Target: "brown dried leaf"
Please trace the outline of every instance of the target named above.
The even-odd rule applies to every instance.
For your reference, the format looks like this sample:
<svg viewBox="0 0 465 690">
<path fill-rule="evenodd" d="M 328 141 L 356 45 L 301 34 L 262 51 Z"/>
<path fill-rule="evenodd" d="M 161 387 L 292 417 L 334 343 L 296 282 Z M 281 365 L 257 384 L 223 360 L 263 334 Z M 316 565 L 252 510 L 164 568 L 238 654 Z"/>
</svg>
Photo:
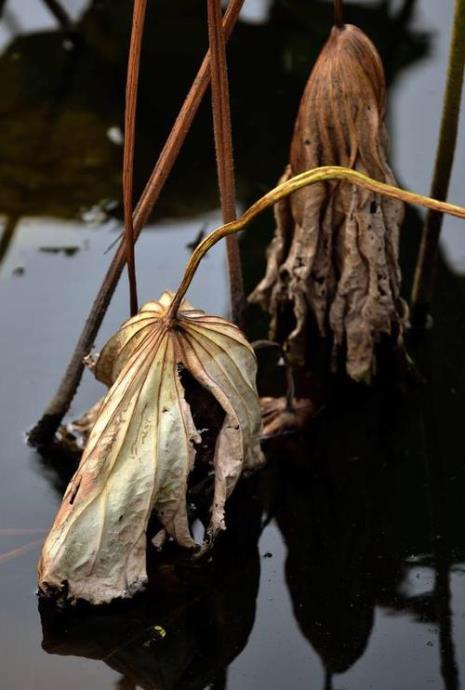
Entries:
<svg viewBox="0 0 465 690">
<path fill-rule="evenodd" d="M 197 381 L 213 395 L 225 411 L 225 418 L 217 440 L 214 459 L 215 485 L 211 519 L 208 533 L 209 541 L 224 527 L 224 506 L 242 471 L 260 465 L 263 459 L 259 445 L 260 411 L 255 384 L 256 362 L 254 352 L 238 328 L 222 318 L 210 316 L 183 303 L 173 323 L 166 318 L 173 295 L 165 292 L 158 302 L 149 302 L 114 335 L 104 348 L 95 366 L 96 377 L 111 387 L 101 405 L 77 472 L 70 483 L 53 526 L 43 548 L 39 569 L 39 585 L 42 590 L 66 588 L 70 599 L 82 598 L 94 603 L 108 602 L 115 598 L 130 596 L 146 583 L 146 528 L 153 509 L 167 533 L 186 548 L 196 546 L 189 529 L 186 502 L 187 479 L 195 460 L 195 443 L 200 441 L 180 380 L 179 365 L 184 366 Z"/>
<path fill-rule="evenodd" d="M 315 404 L 312 400 L 304 398 L 293 399 L 291 406 L 286 397 L 264 397 L 260 399 L 262 415 L 263 431 L 263 438 L 270 437 L 281 434 L 285 432 L 302 430 L 314 416 L 318 410 Z"/>
<path fill-rule="evenodd" d="M 332 338 L 334 369 L 339 350 L 345 351 L 347 373 L 356 380 L 369 379 L 375 367 L 375 346 L 383 334 L 394 334 L 401 340 L 406 316 L 406 306 L 400 297 L 400 271 L 398 261 L 399 228 L 403 218 L 403 202 L 346 184 L 322 182 L 302 189 L 275 205 L 276 232 L 268 251 L 267 274 L 248 299 L 261 304 L 272 316 L 271 339 L 285 334 L 290 357 L 301 363 L 305 360 L 309 331 L 315 325 L 320 336 Z M 384 124 L 386 94 L 382 62 L 373 44 L 357 27 L 347 25 L 342 28 L 334 28 L 316 63 L 305 90 L 296 123 L 289 164 L 281 181 L 309 169 L 326 165 L 339 165 L 352 168 L 382 182 L 396 184 L 387 161 L 387 137 Z M 289 333 L 289 311 L 294 312 L 295 328 Z"/>
<path fill-rule="evenodd" d="M 102 398 L 90 408 L 79 418 L 73 421 L 67 426 L 66 431 L 71 434 L 76 434 L 78 438 L 78 444 L 80 448 L 86 443 L 93 428 L 99 416 L 104 398 Z"/>
</svg>

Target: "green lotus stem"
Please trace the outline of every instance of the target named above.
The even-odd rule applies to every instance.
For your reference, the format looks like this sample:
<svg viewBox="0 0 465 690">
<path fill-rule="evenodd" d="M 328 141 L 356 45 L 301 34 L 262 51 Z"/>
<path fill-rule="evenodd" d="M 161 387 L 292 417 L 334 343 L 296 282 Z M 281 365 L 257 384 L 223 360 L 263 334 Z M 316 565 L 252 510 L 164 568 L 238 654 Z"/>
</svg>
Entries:
<svg viewBox="0 0 465 690">
<path fill-rule="evenodd" d="M 447 198 L 457 139 L 465 61 L 465 0 L 456 0 L 452 34 L 451 38 L 448 69 L 439 139 L 431 191 L 431 196 L 442 201 Z M 425 223 L 418 256 L 412 292 L 412 321 L 423 324 L 430 308 L 433 295 L 438 247 L 442 224 L 442 215 L 431 209 Z"/>
<path fill-rule="evenodd" d="M 242 230 L 258 215 L 275 204 L 280 200 L 298 190 L 316 183 L 340 180 L 385 196 L 465 219 L 465 208 L 452 204 L 440 201 L 384 183 L 380 182 L 352 169 L 338 166 L 324 166 L 306 171 L 288 180 L 274 188 L 258 200 L 237 219 L 214 230 L 206 236 L 193 252 L 185 270 L 184 276 L 177 290 L 167 316 L 171 320 L 175 319 L 180 304 L 189 287 L 202 258 L 221 239 Z"/>
</svg>

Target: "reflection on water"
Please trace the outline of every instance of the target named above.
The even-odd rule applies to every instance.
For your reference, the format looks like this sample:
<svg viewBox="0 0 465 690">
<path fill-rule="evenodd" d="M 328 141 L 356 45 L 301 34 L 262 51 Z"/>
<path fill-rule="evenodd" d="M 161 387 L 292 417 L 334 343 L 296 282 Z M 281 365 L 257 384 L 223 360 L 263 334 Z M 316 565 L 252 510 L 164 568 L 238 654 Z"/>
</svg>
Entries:
<svg viewBox="0 0 465 690">
<path fill-rule="evenodd" d="M 40 607 L 44 638 L 43 647 L 47 653 L 100 659 L 123 676 L 117 687 L 132 687 L 189 690 L 201 690 L 211 683 L 213 687 L 220 688 L 228 666 L 244 647 L 253 625 L 260 570 L 257 541 L 261 525 L 260 505 L 252 493 L 253 481 L 241 485 L 230 506 L 230 532 L 220 543 L 213 562 L 202 564 L 170 559 L 165 563 L 152 564 L 150 585 L 147 592 L 129 604 L 93 609 L 62 611 L 41 601 Z M 208 513 L 203 516 L 208 524 Z"/>
<path fill-rule="evenodd" d="M 241 485 L 228 510 L 230 530 L 219 543 L 212 562 L 192 564 L 177 552 L 161 560 L 150 552 L 150 589 L 134 601 L 95 611 L 84 607 L 62 612 L 41 604 L 39 619 L 34 591 L 39 539 L 49 526 L 72 466 L 61 454 L 40 458 L 24 444 L 23 433 L 39 414 L 65 364 L 110 257 L 107 250 L 120 232 L 120 175 L 122 104 L 131 0 L 61 0 L 73 26 L 72 42 L 45 0 L 0 0 L 0 182 L 0 344 L 2 355 L 0 500 L 1 682 L 7 690 L 68 688 L 134 688 L 243 690 L 321 688 L 340 690 L 421 690 L 428 687 L 456 690 L 465 676 L 465 542 L 461 516 L 465 479 L 461 431 L 465 394 L 463 282 L 441 263 L 435 310 L 436 330 L 409 346 L 427 383 L 412 391 L 340 391 L 338 407 L 321 416 L 305 438 L 269 445 L 267 470 Z M 244 15 L 229 46 L 236 163 L 241 204 L 249 204 L 277 179 L 286 160 L 292 122 L 306 76 L 328 31 L 332 6 L 323 0 L 246 0 Z M 385 60 L 391 91 L 390 117 L 396 173 L 411 187 L 427 191 L 435 146 L 452 4 L 427 0 L 345 2 L 348 20 L 359 23 L 376 41 Z M 152 220 L 137 246 L 141 299 L 152 298 L 177 283 L 185 261 L 199 237 L 219 222 L 210 116 L 204 106 Z M 205 17 L 195 0 L 161 0 L 149 8 L 141 83 L 136 182 L 141 189 L 206 46 Z M 223 246 L 218 246 L 204 262 L 189 294 L 194 305 L 224 315 L 227 297 Z M 260 275 L 271 222 L 267 216 L 241 238 L 247 283 L 252 286 Z M 127 288 L 122 280 L 100 334 L 97 346 L 127 317 Z M 410 212 L 401 248 L 408 283 L 420 221 L 418 214 Z M 101 386 L 86 376 L 71 412 L 76 414 L 97 400 Z M 463 157 L 459 149 L 452 196 L 460 202 Z M 446 236 L 446 255 L 455 267 L 463 251 Z M 250 312 L 250 334 L 263 336 L 263 316 Z M 205 486 L 192 487 L 201 520 Z"/>
<path fill-rule="evenodd" d="M 66 17 L 75 22 L 88 4 L 88 0 L 68 0 L 60 4 L 53 0 L 14 0 L 14 2 L 2 0 L 0 6 L 3 5 L 2 18 L 0 25 L 0 49 L 4 49 L 11 40 L 15 39 L 18 35 L 41 31 L 54 30 L 61 26 L 60 17 Z"/>
<path fill-rule="evenodd" d="M 242 21 L 254 24 L 265 24 L 269 18 L 272 5 L 272 0 L 248 0 L 244 5 L 241 15 Z M 223 6 L 227 6 L 227 2 L 223 2 Z"/>
</svg>

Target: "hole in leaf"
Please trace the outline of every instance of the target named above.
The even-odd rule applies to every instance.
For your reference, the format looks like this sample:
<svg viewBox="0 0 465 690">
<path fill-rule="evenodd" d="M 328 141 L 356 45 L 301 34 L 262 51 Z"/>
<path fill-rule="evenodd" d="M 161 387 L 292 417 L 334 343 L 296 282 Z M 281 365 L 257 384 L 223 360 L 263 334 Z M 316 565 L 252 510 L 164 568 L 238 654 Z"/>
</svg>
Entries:
<svg viewBox="0 0 465 690">
<path fill-rule="evenodd" d="M 79 481 L 77 485 L 73 486 L 70 496 L 69 502 L 71 506 L 72 505 L 73 505 L 78 492 L 81 484 L 81 479 L 79 479 Z"/>
</svg>

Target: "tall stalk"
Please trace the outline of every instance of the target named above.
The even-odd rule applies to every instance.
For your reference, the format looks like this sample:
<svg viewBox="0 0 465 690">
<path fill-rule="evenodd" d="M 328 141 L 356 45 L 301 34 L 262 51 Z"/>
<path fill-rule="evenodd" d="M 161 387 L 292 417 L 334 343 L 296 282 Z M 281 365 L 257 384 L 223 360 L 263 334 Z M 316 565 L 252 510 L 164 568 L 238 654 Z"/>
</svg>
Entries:
<svg viewBox="0 0 465 690">
<path fill-rule="evenodd" d="M 146 0 L 135 0 L 134 4 L 131 36 L 128 63 L 126 90 L 124 136 L 123 171 L 122 176 L 124 212 L 124 240 L 128 270 L 130 301 L 130 311 L 132 317 L 138 310 L 138 304 L 134 246 L 135 242 L 135 236 L 133 222 L 133 188 L 135 129 L 137 105 L 137 98 L 140 64 L 140 57 L 146 8 Z"/>
<path fill-rule="evenodd" d="M 225 44 L 225 38 L 222 22 L 221 0 L 207 0 L 208 17 L 209 44 L 211 56 L 211 89 L 213 122 L 217 168 L 223 223 L 228 223 L 236 218 L 236 204 L 233 151 L 227 66 Z M 238 238 L 234 235 L 226 238 L 229 279 L 230 299 L 232 318 L 235 323 L 242 326 L 245 300 Z"/>
<path fill-rule="evenodd" d="M 50 443 L 69 408 L 80 382 L 84 368 L 83 359 L 91 349 L 125 264 L 126 258 L 124 242 L 121 242 L 115 254 L 99 289 L 67 367 L 56 391 L 36 425 L 28 434 L 29 444 L 40 447 Z M 210 81 L 210 53 L 207 52 L 157 161 L 150 178 L 141 196 L 134 212 L 133 225 L 136 240 L 152 211 L 178 156 Z M 225 37 L 229 38 L 238 19 L 244 0 L 230 0 L 223 22 Z"/>
<path fill-rule="evenodd" d="M 444 99 L 439 141 L 431 190 L 431 196 L 439 200 L 445 200 L 448 193 L 457 139 L 465 60 L 465 0 L 456 0 L 449 56 L 448 71 Z M 433 295 L 439 241 L 442 225 L 442 214 L 430 210 L 426 219 L 418 255 L 411 298 L 412 302 L 412 322 L 423 326 L 429 313 Z"/>
</svg>

